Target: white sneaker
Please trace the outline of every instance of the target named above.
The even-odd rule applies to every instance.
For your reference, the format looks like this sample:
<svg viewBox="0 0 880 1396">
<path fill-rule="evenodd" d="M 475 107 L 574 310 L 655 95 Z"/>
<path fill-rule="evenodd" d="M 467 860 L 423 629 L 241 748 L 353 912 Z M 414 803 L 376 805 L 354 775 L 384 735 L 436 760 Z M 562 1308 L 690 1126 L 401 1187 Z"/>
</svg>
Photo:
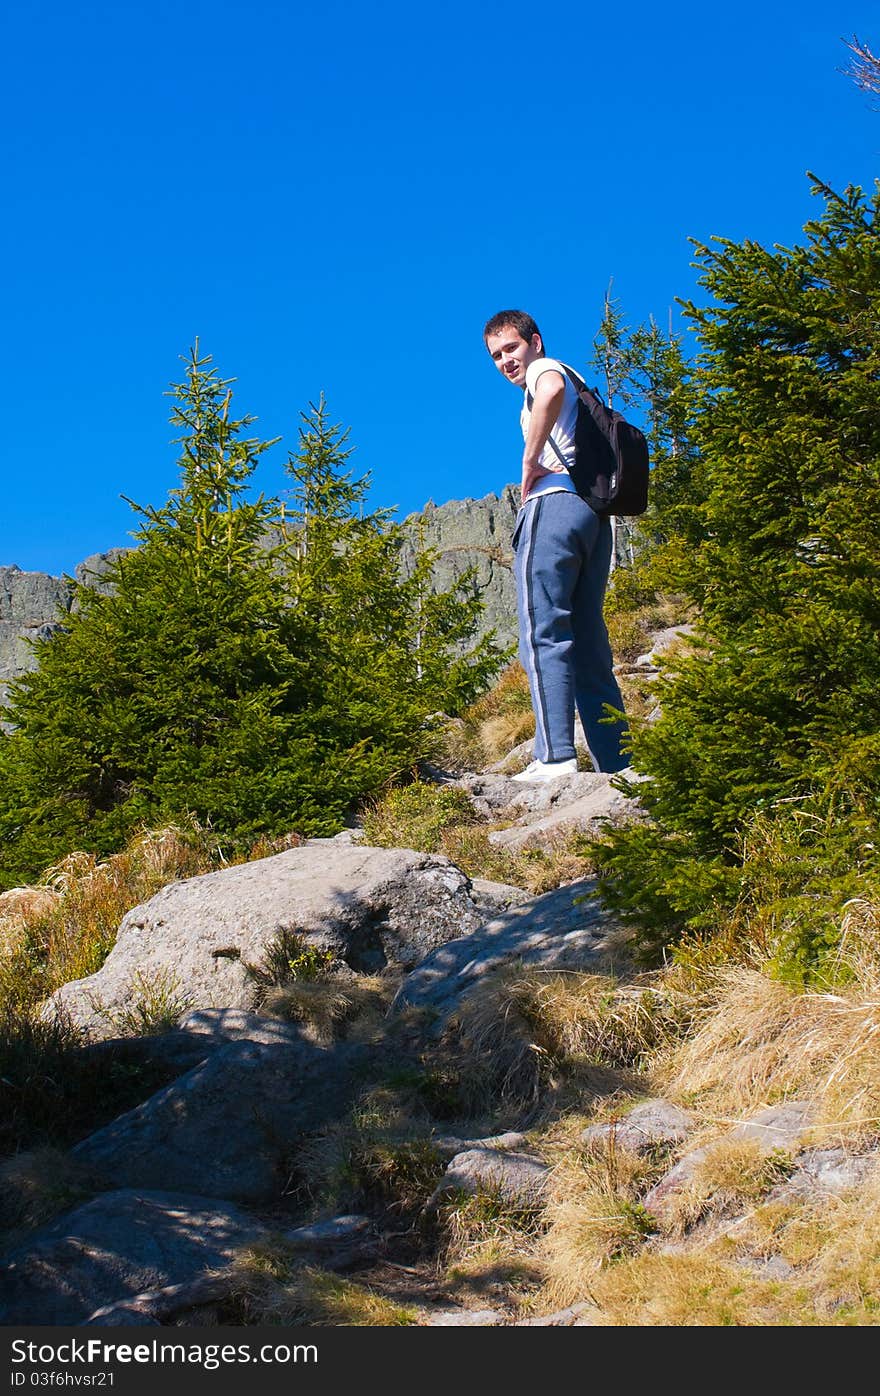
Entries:
<svg viewBox="0 0 880 1396">
<path fill-rule="evenodd" d="M 536 759 L 522 772 L 512 777 L 513 780 L 524 783 L 544 783 L 559 777 L 577 773 L 578 768 L 577 757 L 564 760 L 546 763 Z"/>
</svg>

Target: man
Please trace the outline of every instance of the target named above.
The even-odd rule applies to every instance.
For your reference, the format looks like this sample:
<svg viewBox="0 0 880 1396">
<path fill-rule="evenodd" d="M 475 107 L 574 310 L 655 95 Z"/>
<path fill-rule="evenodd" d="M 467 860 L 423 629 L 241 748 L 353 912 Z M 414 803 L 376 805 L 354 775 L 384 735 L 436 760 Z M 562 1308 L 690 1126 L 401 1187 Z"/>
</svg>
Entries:
<svg viewBox="0 0 880 1396">
<path fill-rule="evenodd" d="M 542 338 L 534 319 L 520 310 L 505 310 L 490 318 L 484 329 L 485 344 L 499 372 L 525 393 L 521 421 L 525 443 L 522 461 L 521 504 L 513 537 L 521 661 L 527 675 L 536 723 L 533 763 L 513 779 L 538 784 L 575 771 L 574 713 L 577 708 L 595 770 L 611 772 L 625 768 L 628 759 L 621 753 L 622 724 L 607 722 L 605 704 L 622 711 L 623 701 L 612 667 L 612 655 L 602 610 L 611 561 L 612 533 L 610 519 L 598 517 L 576 491 L 568 469 L 573 464 L 577 394 L 560 361 L 546 357 Z"/>
</svg>

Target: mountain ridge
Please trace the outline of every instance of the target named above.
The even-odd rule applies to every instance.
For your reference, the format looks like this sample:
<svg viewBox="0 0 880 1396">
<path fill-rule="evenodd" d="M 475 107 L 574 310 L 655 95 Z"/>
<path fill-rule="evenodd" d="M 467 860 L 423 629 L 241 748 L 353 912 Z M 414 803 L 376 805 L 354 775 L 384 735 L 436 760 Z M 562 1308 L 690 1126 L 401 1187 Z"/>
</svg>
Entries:
<svg viewBox="0 0 880 1396">
<path fill-rule="evenodd" d="M 516 636 L 516 609 L 510 541 L 519 504 L 517 487 L 508 484 L 499 495 L 490 494 L 480 499 L 453 500 L 437 506 L 430 500 L 422 511 L 409 515 L 402 523 L 411 541 L 404 546 L 401 559 L 407 572 L 412 567 L 417 550 L 433 549 L 437 555 L 432 572 L 435 590 L 447 589 L 463 571 L 472 566 L 485 604 L 478 634 L 494 630 L 502 646 L 513 644 Z M 74 602 L 74 589 L 66 574 L 59 577 L 39 571 L 26 571 L 12 563 L 0 565 L 0 706 L 11 681 L 36 666 L 32 643 L 58 630 Z M 89 556 L 75 567 L 72 580 L 83 585 L 92 577 L 100 587 L 100 577 L 126 548 L 113 548 Z"/>
</svg>

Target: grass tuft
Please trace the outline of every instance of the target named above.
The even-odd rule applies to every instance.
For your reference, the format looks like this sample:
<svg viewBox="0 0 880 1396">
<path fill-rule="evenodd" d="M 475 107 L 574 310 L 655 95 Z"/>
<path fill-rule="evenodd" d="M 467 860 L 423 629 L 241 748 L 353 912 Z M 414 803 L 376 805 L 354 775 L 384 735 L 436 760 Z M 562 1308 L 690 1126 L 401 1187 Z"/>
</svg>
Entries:
<svg viewBox="0 0 880 1396">
<path fill-rule="evenodd" d="M 418 1322 L 415 1310 L 390 1301 L 367 1286 L 314 1266 L 300 1264 L 281 1239 L 275 1243 L 247 1249 L 237 1257 L 228 1275 L 230 1282 L 230 1295 L 221 1305 L 221 1322 L 245 1326 L 266 1325 L 290 1327 L 313 1326 L 404 1326 Z"/>
<path fill-rule="evenodd" d="M 113 1008 L 103 1005 L 96 997 L 92 1000 L 95 1011 L 109 1024 L 115 1037 L 140 1037 L 160 1034 L 176 1027 L 194 1003 L 193 996 L 184 989 L 178 975 L 173 970 L 161 969 L 148 976 L 140 971 L 135 972 L 129 990 L 129 997 L 122 1007 Z"/>
<path fill-rule="evenodd" d="M 533 1107 L 568 1074 L 576 1073 L 585 1067 L 639 1070 L 650 1054 L 685 1030 L 689 1020 L 689 1003 L 662 991 L 660 977 L 647 975 L 639 984 L 623 986 L 610 976 L 570 972 L 536 971 L 516 965 L 488 976 L 462 1003 L 447 1035 L 447 1046 L 459 1072 L 461 1093 L 472 1113 L 480 1113 L 503 1103 L 523 1109 Z"/>
<path fill-rule="evenodd" d="M 38 887 L 15 890 L 19 897 L 6 902 L 2 915 L 2 937 L 8 952 L 0 957 L 0 1003 L 25 1011 L 68 982 L 89 976 L 100 968 L 114 944 L 119 923 L 127 911 L 146 900 L 170 882 L 215 869 L 228 861 L 221 847 L 210 833 L 193 824 L 139 833 L 122 852 L 101 861 L 93 853 L 73 852 L 48 869 Z"/>
<path fill-rule="evenodd" d="M 407 785 L 393 789 L 367 809 L 364 816 L 365 839 L 373 846 L 411 848 L 421 852 L 434 853 L 440 850 L 442 835 L 449 826 L 465 826 L 475 823 L 479 817 L 465 790 L 449 785 L 433 785 L 417 781 Z"/>
<path fill-rule="evenodd" d="M 586 1297 L 598 1270 L 609 1263 L 637 1253 L 648 1235 L 656 1230 L 656 1222 L 646 1211 L 639 1198 L 656 1175 L 657 1167 L 644 1157 L 618 1146 L 613 1134 L 601 1143 L 564 1152 L 551 1175 L 546 1206 L 547 1231 L 541 1245 L 547 1294 L 550 1304 L 561 1307 Z"/>
</svg>

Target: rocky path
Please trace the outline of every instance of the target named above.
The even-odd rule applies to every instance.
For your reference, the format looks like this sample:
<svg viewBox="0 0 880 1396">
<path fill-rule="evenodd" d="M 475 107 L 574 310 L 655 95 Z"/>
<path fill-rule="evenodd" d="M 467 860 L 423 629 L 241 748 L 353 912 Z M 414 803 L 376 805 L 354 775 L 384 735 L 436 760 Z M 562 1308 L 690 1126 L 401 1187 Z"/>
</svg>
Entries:
<svg viewBox="0 0 880 1396">
<path fill-rule="evenodd" d="M 450 1208 L 491 1204 L 541 1226 L 551 1192 L 554 1162 L 529 1130 L 529 1112 L 492 1080 L 492 1054 L 477 1064 L 487 1093 L 476 1127 L 463 1130 L 442 1098 L 450 1063 L 467 1046 L 462 1025 L 482 1015 L 485 1040 L 505 1025 L 491 1019 L 498 973 L 522 969 L 605 976 L 622 963 L 624 936 L 585 878 L 535 898 L 491 882 L 477 886 L 446 858 L 413 850 L 368 847 L 356 831 L 169 886 L 123 919 L 114 949 L 96 975 L 67 985 L 43 1006 L 45 1015 L 68 1013 L 90 1039 L 82 1052 L 167 1066 L 170 1083 L 76 1144 L 69 1156 L 89 1194 L 9 1248 L 0 1271 L 0 1322 L 7 1324 L 193 1324 L 252 1321 L 413 1323 L 430 1326 L 591 1326 L 603 1320 L 589 1297 L 534 1312 L 526 1284 L 488 1273 L 478 1287 L 442 1265 Z M 795 1198 L 823 1202 L 871 1185 L 877 1174 L 874 1152 L 816 1145 L 811 1101 L 798 1100 L 713 1126 L 670 1101 L 620 1094 L 617 1114 L 586 1129 L 576 1146 L 650 1160 L 650 1186 L 637 1206 L 645 1252 L 677 1254 L 723 1238 L 744 1268 L 784 1276 L 786 1262 L 750 1237 L 747 1208 L 701 1213 L 693 1189 L 716 1147 L 744 1148 L 767 1170 L 767 1187 L 782 1207 Z M 547 838 L 549 829 L 593 827 L 600 817 L 639 817 L 638 808 L 605 777 L 583 772 L 542 787 L 522 787 L 499 769 L 457 779 L 506 841 Z M 118 1042 L 118 1015 L 149 980 L 177 986 L 182 1010 L 177 1028 L 155 1036 Z M 332 966 L 318 983 L 286 989 L 286 1019 L 271 1010 L 272 974 L 306 948 Z"/>
</svg>

